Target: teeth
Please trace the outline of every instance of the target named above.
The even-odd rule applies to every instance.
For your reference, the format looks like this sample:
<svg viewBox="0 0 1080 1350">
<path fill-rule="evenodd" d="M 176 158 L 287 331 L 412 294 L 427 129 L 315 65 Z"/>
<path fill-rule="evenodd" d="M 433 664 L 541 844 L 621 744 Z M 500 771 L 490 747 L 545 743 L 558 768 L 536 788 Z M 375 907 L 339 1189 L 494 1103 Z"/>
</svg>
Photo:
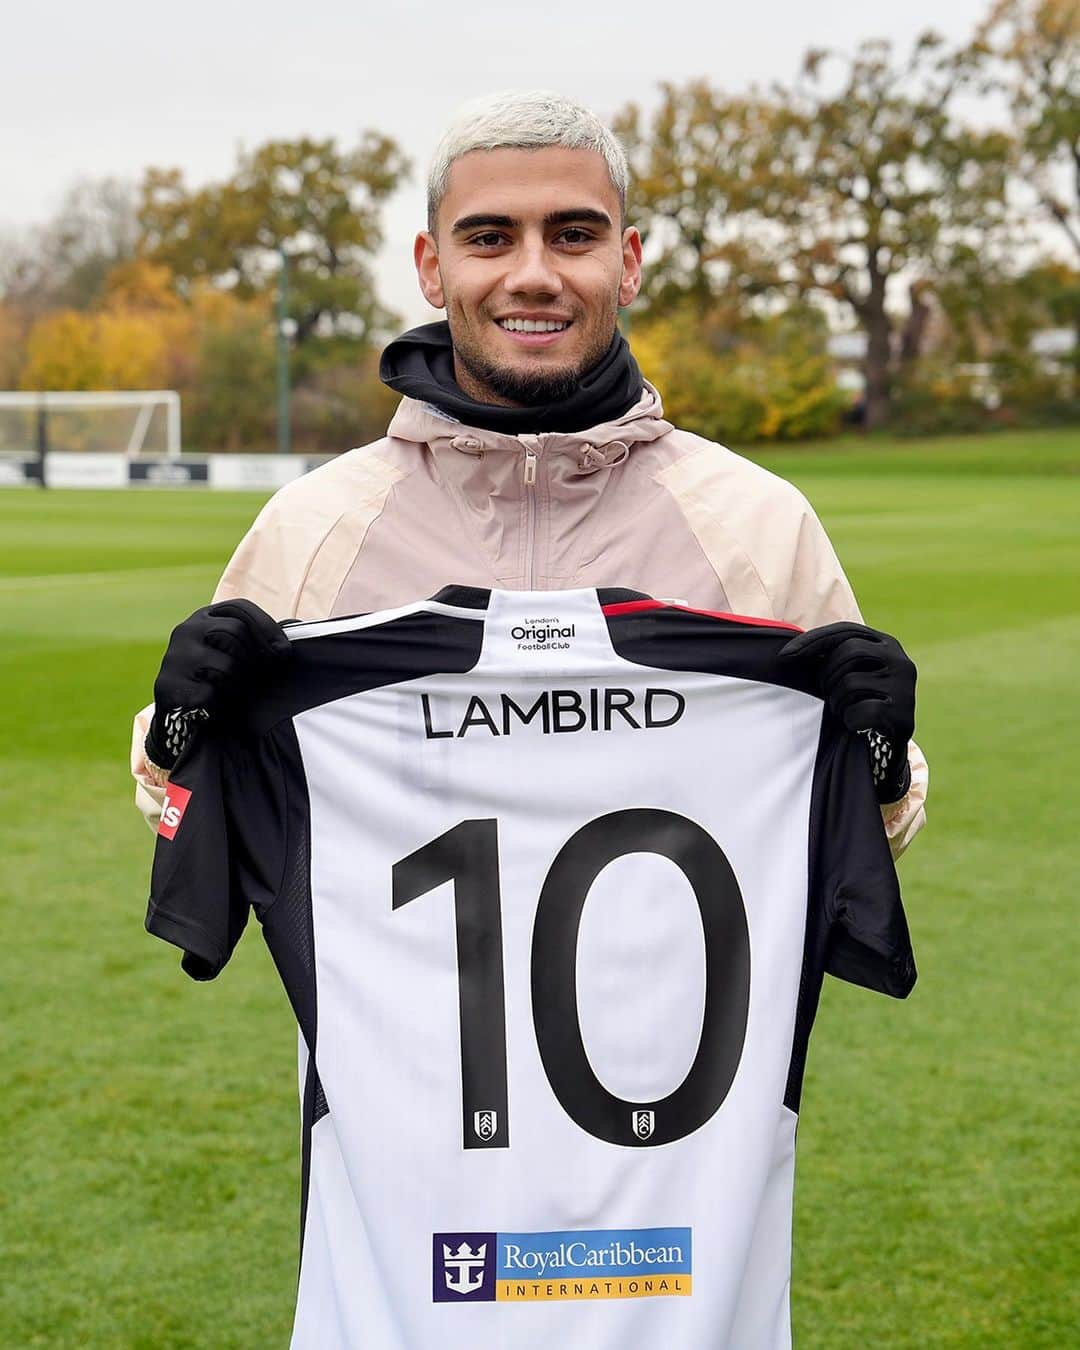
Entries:
<svg viewBox="0 0 1080 1350">
<path fill-rule="evenodd" d="M 498 321 L 503 328 L 512 331 L 529 333 L 534 332 L 549 332 L 562 331 L 570 325 L 564 321 L 552 321 L 520 319 L 512 318 Z"/>
</svg>

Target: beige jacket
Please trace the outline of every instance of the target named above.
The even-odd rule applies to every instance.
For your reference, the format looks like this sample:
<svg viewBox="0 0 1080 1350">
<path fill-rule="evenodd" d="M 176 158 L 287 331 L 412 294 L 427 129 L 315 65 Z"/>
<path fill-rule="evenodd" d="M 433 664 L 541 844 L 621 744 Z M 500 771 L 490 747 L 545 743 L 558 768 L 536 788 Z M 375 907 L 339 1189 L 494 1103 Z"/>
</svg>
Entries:
<svg viewBox="0 0 1080 1350">
<path fill-rule="evenodd" d="M 263 509 L 226 568 L 214 598 L 248 597 L 277 618 L 320 618 L 394 607 L 432 594 L 448 583 L 516 589 L 620 586 L 707 609 L 783 620 L 807 628 L 862 616 L 823 528 L 805 498 L 793 486 L 744 458 L 664 421 L 659 396 L 647 383 L 639 402 L 620 419 L 579 433 L 500 434 L 463 425 L 431 406 L 403 398 L 383 441 L 346 453 L 281 489 Z M 927 765 L 914 742 L 910 748 L 912 783 L 906 798 L 882 812 L 893 852 L 898 856 L 925 822 Z M 152 708 L 137 716 L 131 756 L 139 806 L 155 828 L 163 791 L 152 782 L 141 748 Z"/>
</svg>

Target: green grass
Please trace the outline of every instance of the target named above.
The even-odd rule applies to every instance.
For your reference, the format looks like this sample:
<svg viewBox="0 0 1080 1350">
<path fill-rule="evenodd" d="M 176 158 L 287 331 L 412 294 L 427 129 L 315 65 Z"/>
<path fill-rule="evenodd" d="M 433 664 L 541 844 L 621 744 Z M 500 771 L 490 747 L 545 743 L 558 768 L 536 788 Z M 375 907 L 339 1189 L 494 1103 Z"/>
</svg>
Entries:
<svg viewBox="0 0 1080 1350">
<path fill-rule="evenodd" d="M 813 1040 L 800 1135 L 793 1297 L 797 1345 L 822 1350 L 876 1347 L 1063 1347 L 1074 1342 L 1079 1309 L 1068 1300 L 1077 1254 L 1074 898 L 1080 751 L 1074 695 L 1080 659 L 1080 434 L 1056 432 L 937 442 L 827 445 L 760 456 L 805 489 L 826 522 L 870 620 L 901 635 L 920 668 L 919 737 L 933 765 L 930 823 L 901 866 L 921 981 L 905 1005 L 829 981 Z M 6 1183 L 0 1194 L 0 1342 L 6 1347 L 268 1347 L 287 1344 L 294 1295 L 298 1192 L 293 1020 L 262 944 L 250 934 L 220 982 L 200 987 L 180 976 L 174 956 L 140 929 L 152 840 L 131 805 L 125 762 L 131 711 L 146 700 L 170 626 L 204 599 L 260 498 L 238 494 L 0 493 L 0 893 L 6 937 L 0 958 L 6 1088 L 0 1100 Z"/>
</svg>

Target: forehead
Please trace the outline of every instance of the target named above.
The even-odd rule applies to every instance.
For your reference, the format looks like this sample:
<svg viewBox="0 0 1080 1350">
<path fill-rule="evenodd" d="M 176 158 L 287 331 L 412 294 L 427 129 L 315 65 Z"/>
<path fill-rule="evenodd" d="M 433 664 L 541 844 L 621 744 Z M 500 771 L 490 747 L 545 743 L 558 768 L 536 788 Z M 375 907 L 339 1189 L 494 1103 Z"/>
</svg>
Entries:
<svg viewBox="0 0 1080 1350">
<path fill-rule="evenodd" d="M 505 148 L 472 151 L 460 157 L 451 166 L 446 192 L 439 209 L 439 227 L 452 228 L 454 221 L 464 216 L 478 214 L 505 215 L 525 222 L 542 219 L 553 212 L 581 207 L 605 211 L 615 223 L 619 219 L 619 200 L 602 155 L 597 151 L 559 147 L 547 147 L 531 150 Z"/>
</svg>

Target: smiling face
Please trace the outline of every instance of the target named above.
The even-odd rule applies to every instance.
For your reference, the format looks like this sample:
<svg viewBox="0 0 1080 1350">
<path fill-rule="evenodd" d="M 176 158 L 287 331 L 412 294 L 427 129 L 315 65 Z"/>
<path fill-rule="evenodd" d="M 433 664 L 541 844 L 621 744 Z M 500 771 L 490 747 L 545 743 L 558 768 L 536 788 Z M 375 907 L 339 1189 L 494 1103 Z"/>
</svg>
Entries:
<svg viewBox="0 0 1080 1350">
<path fill-rule="evenodd" d="M 533 150 L 503 149 L 468 152 L 453 163 L 434 232 L 418 234 L 413 252 L 422 292 L 431 305 L 446 309 L 454 351 L 456 378 L 463 391 L 480 401 L 521 407 L 558 400 L 571 392 L 579 378 L 604 356 L 615 332 L 618 307 L 630 304 L 640 285 L 641 242 L 635 228 L 621 229 L 618 195 L 599 152 L 549 147 Z"/>
</svg>

